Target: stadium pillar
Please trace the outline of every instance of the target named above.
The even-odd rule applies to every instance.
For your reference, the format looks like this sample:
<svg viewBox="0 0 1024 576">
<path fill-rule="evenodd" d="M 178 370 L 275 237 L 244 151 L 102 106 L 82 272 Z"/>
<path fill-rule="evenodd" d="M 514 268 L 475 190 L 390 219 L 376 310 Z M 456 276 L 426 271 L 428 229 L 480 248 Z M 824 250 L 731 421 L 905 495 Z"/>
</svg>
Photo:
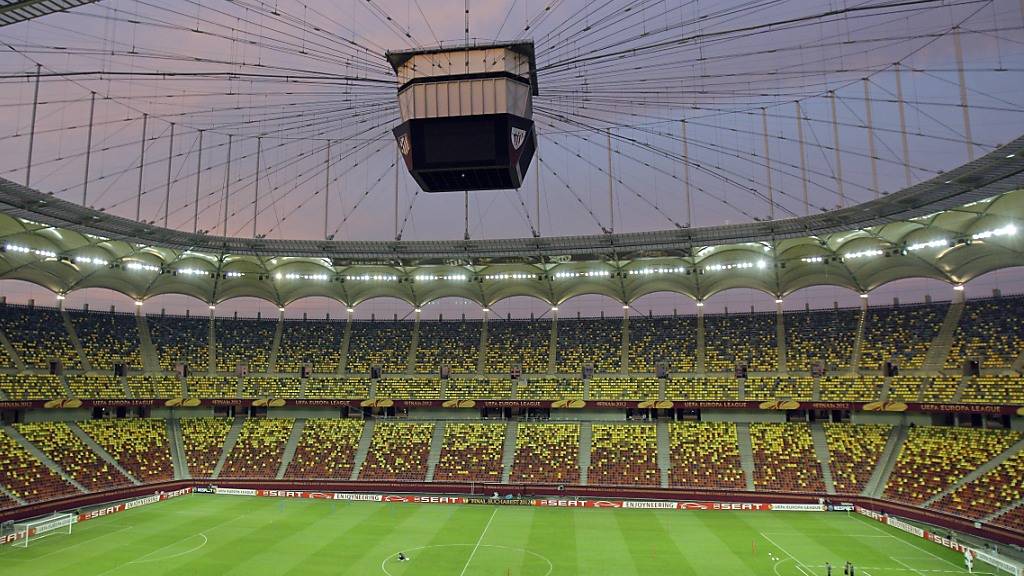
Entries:
<svg viewBox="0 0 1024 576">
<path fill-rule="evenodd" d="M 91 157 L 91 146 L 93 133 L 94 121 L 95 98 L 96 93 L 92 91 L 91 99 L 88 130 L 87 133 L 87 142 L 85 160 L 85 171 L 83 183 L 82 199 L 82 206 L 87 206 L 87 193 L 89 177 Z"/>
<path fill-rule="evenodd" d="M 540 208 L 540 192 L 541 188 L 540 173 L 539 133 L 539 123 L 534 127 L 538 130 L 537 139 L 538 143 L 537 150 L 537 161 L 534 167 L 535 179 L 535 212 L 536 224 L 535 237 L 540 237 L 541 233 L 541 223 L 540 219 L 541 215 Z"/>
<path fill-rule="evenodd" d="M 683 149 L 683 170 L 684 186 L 686 209 L 686 227 L 692 227 L 692 204 L 691 193 L 690 170 L 690 164 L 688 152 L 688 143 L 686 131 L 686 119 L 681 120 L 681 130 Z"/>
<path fill-rule="evenodd" d="M 973 144 L 967 95 L 967 90 L 964 69 L 964 62 L 963 53 L 960 36 L 960 26 L 954 26 L 953 31 L 953 38 L 957 63 L 960 101 L 960 106 L 962 111 L 964 130 L 964 136 L 966 143 L 968 161 L 973 161 L 975 157 L 974 155 Z"/>
<path fill-rule="evenodd" d="M 838 196 L 840 208 L 844 208 L 846 203 L 845 195 L 843 185 L 843 179 L 841 157 L 841 148 L 839 138 L 839 132 L 836 108 L 836 96 L 835 91 L 829 91 L 828 96 L 830 101 L 833 132 L 833 138 L 835 158 L 835 169 L 836 191 Z"/>
<path fill-rule="evenodd" d="M 803 194 L 803 200 L 805 216 L 809 216 L 809 201 L 805 146 L 801 114 L 802 116 L 800 101 L 795 101 L 796 111 L 796 117 L 798 137 L 802 186 Z"/>
<path fill-rule="evenodd" d="M 327 142 L 326 154 L 325 171 L 326 176 L 325 180 L 324 199 L 324 239 L 329 240 L 330 239 L 328 231 L 329 219 L 329 197 L 330 175 L 331 143 L 330 139 Z"/>
<path fill-rule="evenodd" d="M 202 164 L 203 140 L 203 130 L 198 130 L 198 151 L 197 158 L 196 181 L 195 189 L 194 212 L 194 228 L 193 233 L 198 233 L 199 200 Z"/>
<path fill-rule="evenodd" d="M 36 64 L 36 70 L 34 92 L 33 104 L 30 125 L 28 152 L 26 171 L 25 186 L 29 187 L 30 183 L 34 144 L 38 104 L 41 64 Z"/>
<path fill-rule="evenodd" d="M 612 170 L 612 158 L 611 135 L 611 128 L 606 129 L 607 143 L 608 169 L 608 182 L 609 220 L 610 218 L 608 233 L 614 233 L 615 224 L 614 201 L 614 182 Z"/>
<path fill-rule="evenodd" d="M 770 163 L 770 149 L 769 145 L 766 109 L 762 106 L 762 122 L 764 146 L 764 152 L 766 175 L 767 192 L 769 209 L 769 220 L 775 220 L 775 211 L 773 195 L 771 166 Z"/>
<path fill-rule="evenodd" d="M 168 228 L 169 214 L 169 209 L 171 182 L 172 171 L 173 149 L 174 141 L 175 123 L 170 123 L 170 136 L 168 152 L 167 173 L 167 177 L 165 191 L 165 200 L 163 226 Z"/>
<path fill-rule="evenodd" d="M 877 161 L 874 135 L 873 130 L 873 120 L 872 107 L 870 97 L 869 80 L 866 76 L 863 80 L 864 95 L 866 111 L 866 124 L 872 179 L 872 188 L 876 199 L 880 197 L 880 190 L 878 180 Z"/>
<path fill-rule="evenodd" d="M 137 196 L 136 211 L 136 221 L 141 221 L 141 203 L 143 191 L 143 177 L 145 161 L 146 137 L 148 118 L 148 114 L 144 113 L 143 116 L 142 133 L 140 150 L 139 171 Z"/>
<path fill-rule="evenodd" d="M 906 127 L 906 119 L 901 79 L 902 73 L 900 63 L 896 63 L 895 66 L 896 91 L 900 128 L 904 170 L 906 187 L 910 187 L 912 182 L 911 168 L 910 167 L 908 137 Z"/>
<path fill-rule="evenodd" d="M 228 143 L 226 169 L 225 174 L 225 183 L 223 200 L 224 208 L 224 215 L 222 231 L 222 236 L 227 237 L 227 230 L 229 215 L 229 199 L 230 177 L 232 146 L 233 137 L 230 133 L 228 136 Z"/>
<path fill-rule="evenodd" d="M 256 164 L 254 188 L 254 201 L 253 230 L 252 235 L 254 239 L 257 237 L 257 225 L 259 209 L 258 210 L 259 190 L 259 176 L 261 157 L 261 137 L 257 137 L 257 141 Z"/>
</svg>

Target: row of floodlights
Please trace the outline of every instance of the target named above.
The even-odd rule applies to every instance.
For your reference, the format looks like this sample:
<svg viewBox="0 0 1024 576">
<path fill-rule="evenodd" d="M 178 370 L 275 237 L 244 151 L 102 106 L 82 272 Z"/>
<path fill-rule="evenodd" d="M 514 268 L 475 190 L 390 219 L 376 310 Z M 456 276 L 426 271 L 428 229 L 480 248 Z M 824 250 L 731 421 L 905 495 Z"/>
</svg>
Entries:
<svg viewBox="0 0 1024 576">
<path fill-rule="evenodd" d="M 1013 236 L 1019 231 L 1013 223 L 1001 227 L 983 231 L 973 234 L 969 237 L 955 241 L 943 238 L 909 244 L 897 252 L 902 255 L 928 249 L 939 249 L 951 247 L 955 244 L 969 245 L 972 241 L 998 237 L 1008 237 Z M 853 260 L 886 255 L 885 249 L 866 249 L 858 251 L 845 253 L 837 258 L 841 261 Z M 807 263 L 824 263 L 830 261 L 830 257 L 822 256 L 801 257 L 801 261 Z"/>
</svg>

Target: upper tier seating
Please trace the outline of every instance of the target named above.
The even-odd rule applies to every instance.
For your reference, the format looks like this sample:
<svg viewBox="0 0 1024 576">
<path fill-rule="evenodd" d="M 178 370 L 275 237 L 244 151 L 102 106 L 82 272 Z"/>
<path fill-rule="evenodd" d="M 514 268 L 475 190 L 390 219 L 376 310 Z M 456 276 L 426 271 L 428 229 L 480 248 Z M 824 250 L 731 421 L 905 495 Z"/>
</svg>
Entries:
<svg viewBox="0 0 1024 576">
<path fill-rule="evenodd" d="M 186 387 L 188 392 L 188 396 L 192 398 L 229 398 L 238 397 L 238 378 L 234 377 L 220 376 L 200 376 L 196 377 L 189 377 L 186 381 Z"/>
<path fill-rule="evenodd" d="M 127 314 L 69 311 L 69 315 L 84 352 L 93 370 L 112 370 L 115 363 L 123 363 L 134 369 L 143 369 L 137 323 L 134 315 Z"/>
<path fill-rule="evenodd" d="M 820 400 L 825 401 L 873 401 L 879 399 L 885 379 L 878 375 L 861 375 L 859 376 L 827 376 L 822 378 L 819 383 L 820 389 Z"/>
<path fill-rule="evenodd" d="M 183 397 L 183 389 L 181 381 L 176 376 L 160 375 L 154 375 L 148 376 L 135 375 L 127 377 L 128 386 L 134 398 L 179 398 Z"/>
<path fill-rule="evenodd" d="M 221 478 L 275 478 L 281 463 L 281 458 L 295 423 L 294 418 L 248 418 L 244 422 L 235 445 L 226 460 L 220 475 Z"/>
<path fill-rule="evenodd" d="M 247 363 L 249 373 L 265 373 L 268 369 L 268 365 L 278 321 L 251 319 L 225 319 L 217 318 L 214 323 L 216 343 L 217 372 L 234 372 L 240 363 Z"/>
<path fill-rule="evenodd" d="M 786 331 L 787 365 L 788 370 L 810 371 L 815 364 L 821 360 L 829 370 L 844 370 L 850 367 L 861 312 L 857 309 L 829 309 L 812 311 L 784 312 L 783 319 Z"/>
<path fill-rule="evenodd" d="M 211 477 L 222 453 L 226 439 L 232 425 L 232 418 L 202 417 L 200 418 L 184 418 L 180 420 L 182 447 L 188 468 L 193 478 L 207 478 Z"/>
<path fill-rule="evenodd" d="M 752 377 L 747 379 L 745 391 L 747 400 L 764 400 L 789 399 L 803 401 L 808 401 L 812 399 L 814 382 L 812 378 L 805 376 L 787 376 L 785 377 Z"/>
<path fill-rule="evenodd" d="M 583 381 L 575 378 L 547 377 L 529 378 L 525 383 L 520 383 L 517 390 L 517 398 L 522 399 L 564 400 L 583 399 Z"/>
<path fill-rule="evenodd" d="M 962 486 L 933 504 L 932 508 L 944 511 L 960 517 L 975 520 L 982 518 L 1024 498 L 1024 452 L 1019 451 L 992 470 L 973 481 Z"/>
<path fill-rule="evenodd" d="M 263 376 L 250 376 L 243 378 L 241 396 L 245 398 L 286 398 L 291 399 L 300 398 L 302 394 L 302 383 L 300 379 L 287 377 L 282 378 Z"/>
<path fill-rule="evenodd" d="M 376 394 L 378 398 L 405 399 L 442 399 L 440 379 L 435 377 L 411 377 L 401 379 L 387 378 L 380 380 L 377 385 Z"/>
<path fill-rule="evenodd" d="M 346 364 L 347 373 L 364 374 L 369 373 L 372 365 L 380 365 L 384 373 L 395 374 L 406 372 L 414 322 L 398 321 L 352 321 L 350 340 Z"/>
<path fill-rule="evenodd" d="M 631 372 L 656 372 L 658 362 L 668 362 L 669 372 L 694 372 L 696 368 L 697 344 L 697 318 L 692 316 L 682 317 L 648 317 L 638 316 L 629 318 L 629 367 Z"/>
<path fill-rule="evenodd" d="M 80 358 L 65 328 L 61 312 L 52 308 L 37 308 L 4 304 L 0 306 L 0 327 L 27 368 L 48 368 L 50 360 L 59 360 L 65 369 L 77 369 L 81 367 Z"/>
<path fill-rule="evenodd" d="M 346 398 L 361 399 L 369 397 L 370 381 L 364 378 L 329 378 L 325 377 L 306 380 L 305 398 Z"/>
<path fill-rule="evenodd" d="M 444 396 L 448 399 L 501 399 L 512 398 L 512 381 L 507 378 L 454 378 L 446 381 Z"/>
<path fill-rule="evenodd" d="M 286 373 L 299 373 L 305 364 L 310 364 L 313 373 L 322 374 L 334 374 L 340 369 L 341 349 L 346 323 L 335 321 L 292 320 L 284 320 L 278 354 L 275 367 L 277 372 Z"/>
<path fill-rule="evenodd" d="M 562 484 L 577 484 L 579 480 L 579 452 L 580 428 L 579 424 L 559 423 L 518 423 L 514 462 L 509 481 L 515 483 Z"/>
<path fill-rule="evenodd" d="M 77 494 L 78 490 L 72 485 L 64 480 L 26 450 L 17 441 L 0 432 L 0 485 L 29 504 Z"/>
<path fill-rule="evenodd" d="M 1009 368 L 1024 349 L 1024 323 L 1020 322 L 1024 316 L 1024 295 L 967 301 L 954 336 L 954 342 L 944 364 L 948 368 L 959 369 L 967 358 L 979 358 L 982 368 Z"/>
<path fill-rule="evenodd" d="M 363 421 L 350 419 L 311 418 L 306 421 L 296 447 L 294 455 L 286 470 L 284 477 L 290 479 L 316 479 L 349 480 L 354 466 L 355 454 L 364 426 Z"/>
<path fill-rule="evenodd" d="M 120 379 L 110 375 L 69 375 L 65 379 L 73 395 L 78 398 L 93 399 L 112 399 L 125 397 L 125 391 Z"/>
<path fill-rule="evenodd" d="M 0 374 L 0 390 L 11 400 L 46 400 L 62 398 L 66 395 L 60 383 L 58 376 L 45 374 L 29 374 Z"/>
<path fill-rule="evenodd" d="M 8 353 L 6 346 L 0 345 L 0 368 L 11 368 L 15 367 L 15 362 Z"/>
<path fill-rule="evenodd" d="M 591 461 L 588 474 L 588 485 L 644 486 L 660 486 L 660 472 L 657 465 L 657 426 L 646 424 L 627 425 L 617 424 L 592 424 L 592 434 Z"/>
<path fill-rule="evenodd" d="M 821 468 L 815 453 L 812 435 L 809 426 L 805 423 L 750 423 L 750 432 L 754 465 L 754 479 L 756 488 L 773 491 L 806 493 L 808 492 L 823 493 L 825 489 Z"/>
<path fill-rule="evenodd" d="M 856 425 L 841 423 L 825 423 L 824 428 L 830 456 L 830 465 L 836 494 L 858 495 L 864 490 L 885 448 L 892 429 L 889 425 L 866 424 Z"/>
<path fill-rule="evenodd" d="M 591 319 L 558 319 L 556 359 L 557 373 L 580 374 L 585 363 L 593 364 L 595 373 L 619 372 L 621 366 L 622 336 L 622 319 Z"/>
<path fill-rule="evenodd" d="M 949 303 L 918 304 L 884 307 L 870 307 L 866 314 L 861 359 L 861 367 L 868 369 L 880 369 L 886 361 L 894 358 L 903 369 L 918 369 L 922 367 L 931 343 L 937 335 L 948 311 Z"/>
<path fill-rule="evenodd" d="M 507 320 L 497 319 L 488 321 L 487 330 L 486 372 L 494 374 L 509 374 L 513 364 L 521 364 L 522 374 L 542 374 L 548 372 L 549 352 L 551 333 L 551 322 L 547 320 Z"/>
<path fill-rule="evenodd" d="M 170 316 L 147 316 L 147 322 L 152 341 L 157 353 L 161 370 L 172 371 L 177 363 L 185 363 L 193 373 L 206 373 L 209 368 L 209 320 L 205 318 Z"/>
<path fill-rule="evenodd" d="M 360 480 L 392 480 L 423 481 L 426 477 L 428 456 L 435 424 L 431 423 L 382 421 L 375 424 L 370 447 L 359 475 Z"/>
<path fill-rule="evenodd" d="M 672 422 L 669 427 L 671 469 L 669 477 L 669 486 L 696 489 L 709 489 L 742 490 L 746 489 L 746 480 L 741 464 L 736 424 L 729 422 Z"/>
<path fill-rule="evenodd" d="M 129 479 L 104 461 L 73 433 L 67 424 L 60 422 L 16 423 L 15 428 L 28 440 L 34 444 L 70 476 L 89 491 L 98 491 L 130 485 Z"/>
<path fill-rule="evenodd" d="M 477 321 L 428 321 L 424 320 L 419 323 L 419 333 L 415 371 L 422 374 L 438 374 L 443 364 L 449 365 L 452 374 L 468 374 L 477 372 L 481 334 L 481 323 Z"/>
<path fill-rule="evenodd" d="M 1016 432 L 967 428 L 935 427 L 914 427 L 909 431 L 906 442 L 902 446 L 884 492 L 885 498 L 916 505 L 920 505 L 949 486 L 963 476 L 993 458 L 1019 439 L 1020 434 Z"/>
<path fill-rule="evenodd" d="M 1024 377 L 1015 374 L 1013 375 L 983 375 L 967 379 L 961 399 L 962 402 L 995 404 L 1009 404 L 1024 405 Z"/>
<path fill-rule="evenodd" d="M 659 383 L 657 379 L 652 377 L 630 377 L 612 378 L 598 377 L 590 380 L 589 385 L 590 398 L 598 400 L 649 400 L 658 398 Z"/>
<path fill-rule="evenodd" d="M 775 313 L 759 313 L 751 314 L 709 315 L 704 317 L 705 337 L 705 369 L 710 372 L 733 372 L 737 363 L 747 363 L 749 371 L 772 371 L 778 369 L 778 355 Z"/>
<path fill-rule="evenodd" d="M 497 483 L 501 481 L 502 473 L 502 452 L 506 429 L 506 424 L 478 423 L 458 423 L 452 422 L 445 425 L 440 457 L 432 479 L 436 482 L 486 482 Z"/>
<path fill-rule="evenodd" d="M 665 381 L 666 399 L 671 400 L 737 400 L 739 396 L 739 381 L 731 377 L 709 377 L 705 378 L 673 378 Z"/>
<path fill-rule="evenodd" d="M 173 479 L 174 473 L 170 455 L 170 443 L 168 439 L 166 422 L 162 419 L 129 418 L 129 419 L 93 420 L 80 423 L 81 428 L 88 434 L 105 450 L 112 455 L 122 468 L 141 482 L 146 483 Z"/>
</svg>

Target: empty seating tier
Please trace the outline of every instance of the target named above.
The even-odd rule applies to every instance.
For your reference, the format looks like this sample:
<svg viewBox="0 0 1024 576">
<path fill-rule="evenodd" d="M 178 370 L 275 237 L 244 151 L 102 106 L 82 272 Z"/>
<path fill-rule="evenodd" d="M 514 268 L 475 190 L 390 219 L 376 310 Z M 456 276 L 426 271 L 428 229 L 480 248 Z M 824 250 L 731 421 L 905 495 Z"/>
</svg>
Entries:
<svg viewBox="0 0 1024 576">
<path fill-rule="evenodd" d="M 388 480 L 421 481 L 425 480 L 431 440 L 435 425 L 431 423 L 397 422 L 378 422 L 375 426 L 368 454 L 360 471 L 359 478 L 363 480 Z"/>
<path fill-rule="evenodd" d="M 6 395 L 8 400 L 47 400 L 61 398 L 66 396 L 57 376 L 40 374 L 0 374 L 0 390 Z"/>
<path fill-rule="evenodd" d="M 879 399 L 884 381 L 883 376 L 873 375 L 861 375 L 859 376 L 826 376 L 819 381 L 820 391 L 820 400 L 825 401 L 873 401 Z"/>
<path fill-rule="evenodd" d="M 91 399 L 104 399 L 125 398 L 125 391 L 119 378 L 107 375 L 79 375 L 66 375 L 66 381 L 73 395 L 78 398 Z"/>
<path fill-rule="evenodd" d="M 926 381 L 921 396 L 923 401 L 930 402 L 952 402 L 959 386 L 962 380 L 962 376 L 936 376 Z"/>
<path fill-rule="evenodd" d="M 277 321 L 253 319 L 218 319 L 214 322 L 216 346 L 217 372 L 235 372 L 239 364 L 246 364 L 250 373 L 265 373 L 268 369 L 268 365 L 277 325 Z"/>
<path fill-rule="evenodd" d="M 825 423 L 824 428 L 830 456 L 830 466 L 836 493 L 843 494 L 857 495 L 862 492 L 875 469 L 887 443 L 892 427 L 887 425 L 878 425 L 870 424 L 856 425 L 841 423 Z"/>
<path fill-rule="evenodd" d="M 746 490 L 746 479 L 741 464 L 736 424 L 724 422 L 684 422 L 669 424 L 670 454 L 671 467 L 669 477 L 669 486 L 696 489 L 709 489 Z"/>
<path fill-rule="evenodd" d="M 921 391 L 925 382 L 924 378 L 918 376 L 900 375 L 892 378 L 890 382 L 889 395 L 889 400 L 907 402 L 915 402 L 919 400 L 921 396 Z"/>
<path fill-rule="evenodd" d="M 933 504 L 932 508 L 947 512 L 957 516 L 974 520 L 982 518 L 1014 503 L 1024 497 L 1024 452 L 1017 452 L 998 466 L 975 480 L 960 487 Z"/>
<path fill-rule="evenodd" d="M 341 349 L 345 328 L 345 322 L 295 320 L 287 320 L 283 322 L 281 337 L 275 368 L 278 373 L 299 373 L 307 364 L 313 373 L 322 374 L 336 373 L 340 369 Z"/>
<path fill-rule="evenodd" d="M 629 322 L 629 367 L 631 371 L 652 373 L 656 371 L 659 362 L 666 362 L 669 372 L 694 372 L 696 368 L 697 342 L 697 317 L 630 317 Z"/>
<path fill-rule="evenodd" d="M 808 401 L 812 399 L 814 382 L 812 378 L 804 376 L 788 376 L 784 377 L 751 377 L 746 380 L 746 398 L 750 400 L 769 400 L 782 399 Z"/>
<path fill-rule="evenodd" d="M 520 365 L 523 374 L 542 374 L 548 372 L 549 352 L 551 333 L 551 322 L 547 320 L 505 320 L 497 319 L 488 321 L 487 329 L 486 372 L 494 374 L 510 374 L 513 365 Z"/>
<path fill-rule="evenodd" d="M 482 323 L 466 321 L 420 321 L 419 332 L 415 369 L 417 373 L 438 374 L 442 365 L 448 365 L 452 374 L 468 374 L 477 372 Z"/>
<path fill-rule="evenodd" d="M 302 394 L 302 383 L 300 379 L 287 377 L 281 378 L 262 376 L 250 376 L 243 378 L 241 396 L 245 398 L 284 398 L 291 399 L 300 398 Z"/>
<path fill-rule="evenodd" d="M 502 477 L 502 452 L 506 429 L 506 424 L 476 423 L 446 423 L 440 455 L 433 477 L 434 482 L 480 482 L 499 483 Z"/>
<path fill-rule="evenodd" d="M 225 442 L 232 425 L 232 420 L 228 418 L 203 417 L 201 418 L 184 418 L 180 420 L 182 446 L 189 471 L 193 478 L 207 478 L 211 477 L 223 451 Z"/>
<path fill-rule="evenodd" d="M 70 311 L 69 315 L 84 352 L 93 370 L 112 370 L 115 364 L 125 364 L 130 368 L 141 370 L 143 368 L 137 322 L 134 315 L 127 314 Z"/>
<path fill-rule="evenodd" d="M 364 378 L 316 378 L 307 380 L 304 394 L 306 398 L 342 398 L 363 399 L 369 397 L 370 381 Z"/>
<path fill-rule="evenodd" d="M 633 377 L 611 378 L 600 377 L 589 380 L 589 398 L 597 400 L 644 400 L 657 399 L 659 392 L 659 383 L 657 379 L 652 377 Z"/>
<path fill-rule="evenodd" d="M 160 375 L 154 375 L 148 376 L 135 375 L 127 377 L 127 383 L 133 397 L 138 398 L 179 398 L 183 397 L 183 389 L 181 381 L 176 376 Z"/>
<path fill-rule="evenodd" d="M 511 483 L 566 484 L 577 484 L 579 480 L 579 456 L 580 428 L 578 424 L 532 423 L 518 423 L 514 462 L 510 477 Z"/>
<path fill-rule="evenodd" d="M 216 376 L 200 376 L 198 377 L 189 377 L 186 381 L 186 385 L 189 397 L 194 398 L 229 398 L 238 396 L 238 379 L 234 377 Z"/>
<path fill-rule="evenodd" d="M 380 366 L 384 373 L 395 374 L 406 372 L 413 331 L 413 322 L 397 321 L 352 321 L 346 368 L 347 373 L 363 374 L 369 373 L 372 366 Z"/>
<path fill-rule="evenodd" d="M 48 368 L 51 361 L 58 361 L 67 369 L 77 369 L 81 367 L 80 358 L 66 330 L 61 312 L 57 309 L 28 307 L 2 304 L 0 308 L 0 327 L 27 368 Z"/>
<path fill-rule="evenodd" d="M 67 424 L 59 422 L 20 423 L 15 425 L 18 432 L 40 449 L 69 475 L 90 492 L 98 491 L 130 485 L 130 480 L 106 462 L 77 437 Z"/>
<path fill-rule="evenodd" d="M 982 368 L 1009 368 L 1024 350 L 1024 328 L 1020 319 L 1024 316 L 1024 296 L 1015 296 L 986 299 L 972 300 L 967 302 L 954 335 L 954 342 L 946 359 L 945 367 L 955 369 L 961 368 L 967 359 L 978 359 Z"/>
<path fill-rule="evenodd" d="M 206 373 L 209 368 L 209 319 L 172 316 L 147 316 L 147 322 L 151 338 L 159 359 L 160 368 L 165 371 L 172 371 L 178 363 L 188 365 L 191 371 L 197 373 Z"/>
<path fill-rule="evenodd" d="M 856 339 L 860 318 L 860 309 L 831 309 L 784 313 L 783 318 L 786 334 L 786 362 L 788 370 L 809 371 L 819 363 L 831 370 L 843 370 L 849 368 Z"/>
<path fill-rule="evenodd" d="M 16 496 L 29 503 L 38 502 L 78 494 L 78 490 L 72 485 L 65 481 L 27 451 L 17 441 L 0 432 L 0 484 Z"/>
<path fill-rule="evenodd" d="M 884 493 L 885 498 L 916 505 L 920 505 L 946 488 L 963 476 L 998 455 L 1019 438 L 1019 434 L 1015 432 L 966 428 L 934 427 L 914 427 L 908 433 L 907 440 L 902 446 Z"/>
<path fill-rule="evenodd" d="M 441 382 L 439 378 L 417 377 L 410 377 L 401 379 L 383 379 L 378 382 L 376 392 L 377 398 L 406 399 L 442 399 Z"/>
<path fill-rule="evenodd" d="M 592 364 L 596 373 L 618 372 L 621 367 L 622 335 L 622 319 L 559 319 L 557 323 L 557 351 L 556 361 L 557 371 L 563 373 L 580 374 L 585 365 Z"/>
<path fill-rule="evenodd" d="M 886 307 L 870 307 L 866 314 L 860 365 L 868 369 L 880 369 L 886 361 L 896 361 L 901 368 L 918 369 L 922 367 L 931 343 L 936 336 L 948 311 L 948 303 L 939 304 L 920 304 Z"/>
<path fill-rule="evenodd" d="M 705 378 L 672 378 L 665 381 L 666 400 L 709 400 L 713 401 L 724 400 L 737 400 L 739 396 L 739 381 L 731 377 L 709 377 Z"/>
<path fill-rule="evenodd" d="M 220 473 L 220 478 L 274 478 L 280 468 L 282 455 L 295 423 L 294 419 L 290 418 L 273 419 L 269 418 L 249 418 L 244 422 L 238 438 Z"/>
<path fill-rule="evenodd" d="M 747 364 L 749 371 L 772 371 L 778 368 L 778 355 L 775 312 L 752 314 L 712 315 L 704 317 L 705 337 L 705 369 L 710 372 L 732 372 L 737 364 Z"/>
<path fill-rule="evenodd" d="M 538 378 L 530 378 L 524 383 L 520 383 L 517 390 L 518 399 L 547 400 L 582 400 L 584 395 L 583 381 L 578 379 L 555 377 L 540 377 Z"/>
<path fill-rule="evenodd" d="M 361 420 L 343 419 L 311 418 L 307 420 L 297 443 L 294 455 L 288 466 L 284 477 L 291 479 L 316 479 L 349 480 L 353 469 L 356 450 L 365 425 Z"/>
<path fill-rule="evenodd" d="M 645 486 L 660 486 L 660 472 L 657 465 L 657 430 L 654 425 L 642 424 L 631 425 L 615 424 L 592 424 L 592 442 L 588 481 L 588 485 Z"/>
<path fill-rule="evenodd" d="M 820 465 L 815 453 L 812 435 L 809 426 L 804 423 L 750 423 L 750 431 L 753 457 L 755 466 L 754 475 L 755 487 L 759 489 L 784 492 L 815 493 L 823 493 L 825 489 Z"/>
<path fill-rule="evenodd" d="M 80 423 L 81 428 L 117 461 L 121 467 L 142 483 L 155 482 L 173 479 L 174 473 L 170 455 L 170 443 L 168 439 L 166 422 L 161 419 L 128 418 L 127 419 L 93 420 Z"/>
<path fill-rule="evenodd" d="M 992 404 L 1013 404 L 1024 405 L 1024 377 L 1014 374 L 1012 375 L 983 375 L 967 379 L 961 398 L 961 402 Z"/>
<path fill-rule="evenodd" d="M 445 398 L 450 399 L 500 399 L 511 398 L 512 392 L 512 381 L 507 378 L 456 378 L 447 380 L 445 387 Z"/>
<path fill-rule="evenodd" d="M 1017 505 L 1017 507 L 993 519 L 991 523 L 996 525 L 1005 527 L 1024 532 L 1024 505 Z"/>
</svg>

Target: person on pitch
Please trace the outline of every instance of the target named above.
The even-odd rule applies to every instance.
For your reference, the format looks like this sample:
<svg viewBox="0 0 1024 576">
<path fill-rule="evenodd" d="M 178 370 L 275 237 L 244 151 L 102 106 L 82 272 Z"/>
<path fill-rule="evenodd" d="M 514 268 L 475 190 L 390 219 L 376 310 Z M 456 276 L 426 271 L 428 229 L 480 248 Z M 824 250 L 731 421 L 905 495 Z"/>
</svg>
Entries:
<svg viewBox="0 0 1024 576">
<path fill-rule="evenodd" d="M 825 566 L 826 570 L 826 576 L 832 576 L 832 566 L 830 562 L 826 562 Z"/>
<path fill-rule="evenodd" d="M 969 549 L 964 549 L 964 563 L 966 568 L 969 573 L 973 573 L 973 556 Z"/>
</svg>

